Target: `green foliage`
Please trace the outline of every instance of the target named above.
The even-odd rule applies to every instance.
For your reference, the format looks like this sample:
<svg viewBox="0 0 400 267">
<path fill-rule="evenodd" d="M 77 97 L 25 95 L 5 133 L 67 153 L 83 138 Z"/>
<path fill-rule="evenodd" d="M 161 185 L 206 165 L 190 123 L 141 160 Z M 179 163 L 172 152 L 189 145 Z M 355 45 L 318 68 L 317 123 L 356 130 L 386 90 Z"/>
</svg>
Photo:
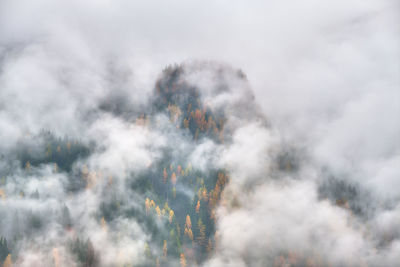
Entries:
<svg viewBox="0 0 400 267">
<path fill-rule="evenodd" d="M 10 250 L 7 244 L 7 242 L 6 238 L 0 236 L 0 263 L 4 261 L 7 256 L 10 252 Z"/>
<path fill-rule="evenodd" d="M 97 266 L 99 261 L 98 257 L 90 240 L 83 241 L 78 238 L 73 242 L 70 245 L 70 249 L 73 254 L 77 257 L 77 259 L 81 264 L 81 266 L 88 267 L 92 267 Z"/>
<path fill-rule="evenodd" d="M 78 160 L 86 158 L 90 153 L 90 145 L 83 144 L 77 140 L 73 140 L 66 137 L 62 139 L 60 138 L 56 138 L 50 131 L 42 131 L 36 136 L 32 136 L 26 142 L 21 142 L 18 153 L 17 155 L 21 163 L 21 167 L 25 168 L 28 162 L 32 166 L 38 166 L 41 164 L 56 163 L 60 171 L 70 172 L 73 164 Z"/>
</svg>

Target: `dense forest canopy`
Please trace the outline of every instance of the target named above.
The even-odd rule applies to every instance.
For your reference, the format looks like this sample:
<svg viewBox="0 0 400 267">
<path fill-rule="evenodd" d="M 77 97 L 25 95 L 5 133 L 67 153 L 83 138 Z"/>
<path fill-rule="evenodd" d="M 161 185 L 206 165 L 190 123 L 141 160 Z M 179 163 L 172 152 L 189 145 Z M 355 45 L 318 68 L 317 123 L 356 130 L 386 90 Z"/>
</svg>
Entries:
<svg viewBox="0 0 400 267">
<path fill-rule="evenodd" d="M 132 131 L 144 132 L 146 139 L 150 131 L 168 136 L 158 148 L 153 148 L 152 139 L 143 149 L 158 150 L 155 155 L 147 160 L 144 167 L 127 166 L 124 171 L 116 173 L 99 164 L 95 158 L 106 150 L 100 140 L 93 140 L 89 137 L 84 140 L 58 136 L 49 129 L 27 135 L 22 139 L 2 157 L 5 161 L 1 168 L 2 186 L 1 193 L 3 200 L 1 204 L 1 262 L 11 260 L 17 264 L 24 261 L 24 251 L 30 247 L 35 247 L 44 253 L 53 253 L 52 257 L 46 259 L 49 265 L 59 265 L 61 261 L 86 266 L 96 266 L 101 263 L 110 264 L 116 261 L 123 265 L 146 266 L 175 266 L 179 262 L 181 266 L 201 264 L 211 256 L 218 241 L 216 210 L 220 204 L 225 186 L 229 181 L 229 171 L 214 158 L 220 152 L 212 150 L 222 149 L 232 142 L 233 133 L 240 123 L 260 123 L 266 127 L 266 121 L 257 110 L 253 95 L 248 87 L 245 75 L 239 70 L 213 63 L 197 63 L 193 65 L 175 65 L 166 67 L 155 85 L 153 95 L 139 113 L 132 113 L 129 107 L 125 108 L 111 98 L 107 104 L 102 103 L 97 110 L 105 116 L 113 116 Z M 221 102 L 218 98 L 235 93 L 230 87 L 232 82 L 241 83 L 240 98 Z M 205 75 L 211 84 L 203 92 L 192 80 L 198 75 Z M 102 248 L 92 235 L 101 235 L 100 240 L 113 247 L 118 244 L 109 255 L 101 253 Z M 124 246 L 127 239 L 135 243 L 135 254 L 129 254 Z M 135 225 L 132 233 L 123 228 L 133 221 Z M 278 161 L 285 168 L 289 162 L 282 158 Z M 100 234 L 91 232 L 92 223 Z M 93 198 L 97 201 L 89 205 L 87 198 Z M 215 147 L 210 151 L 204 151 L 211 144 Z M 205 152 L 211 155 L 196 155 Z"/>
</svg>

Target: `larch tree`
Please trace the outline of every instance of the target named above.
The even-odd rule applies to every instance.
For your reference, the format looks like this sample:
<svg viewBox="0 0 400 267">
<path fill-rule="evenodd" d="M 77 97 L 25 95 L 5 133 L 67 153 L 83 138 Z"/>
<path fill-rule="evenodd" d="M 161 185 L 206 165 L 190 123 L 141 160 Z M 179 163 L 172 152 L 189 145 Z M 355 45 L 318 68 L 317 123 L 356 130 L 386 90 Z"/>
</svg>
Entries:
<svg viewBox="0 0 400 267">
<path fill-rule="evenodd" d="M 3 264 L 3 267 L 12 267 L 13 263 L 12 265 L 11 253 L 10 255 L 9 253 L 5 260 Z"/>
<path fill-rule="evenodd" d="M 107 223 L 104 217 L 102 217 L 100 221 L 101 226 L 103 230 L 103 231 L 107 231 Z"/>
<path fill-rule="evenodd" d="M 171 176 L 171 181 L 173 185 L 175 185 L 177 180 L 175 172 L 173 172 Z"/>
<path fill-rule="evenodd" d="M 197 201 L 196 210 L 197 215 L 198 214 L 200 209 L 200 200 Z"/>
<path fill-rule="evenodd" d="M 177 168 L 177 172 L 179 176 L 181 173 L 182 168 L 181 165 L 178 165 Z"/>
<path fill-rule="evenodd" d="M 186 261 L 185 256 L 182 252 L 180 255 L 180 263 L 181 267 L 186 267 L 187 265 Z"/>
<path fill-rule="evenodd" d="M 7 196 L 4 190 L 2 189 L 0 189 L 0 198 L 3 200 L 5 200 Z"/>
<path fill-rule="evenodd" d="M 193 241 L 193 233 L 191 228 L 185 228 L 185 234 L 188 236 L 191 241 Z"/>
<path fill-rule="evenodd" d="M 161 216 L 161 211 L 158 205 L 157 205 L 155 209 L 158 217 L 160 218 Z"/>
<path fill-rule="evenodd" d="M 150 202 L 149 198 L 146 198 L 145 203 L 146 215 L 150 209 Z"/>
<path fill-rule="evenodd" d="M 25 165 L 26 172 L 27 170 L 29 172 L 31 168 L 31 165 L 29 161 L 27 161 Z"/>
<path fill-rule="evenodd" d="M 167 256 L 168 249 L 167 246 L 167 242 L 165 239 L 163 242 L 163 255 L 165 259 Z"/>
<path fill-rule="evenodd" d="M 191 228 L 191 220 L 189 215 L 187 215 L 186 218 L 186 226 L 187 228 Z"/>
<path fill-rule="evenodd" d="M 59 267 L 60 265 L 60 261 L 59 252 L 57 248 L 53 248 L 53 252 L 52 250 L 54 265 L 55 267 Z"/>
<path fill-rule="evenodd" d="M 171 209 L 169 212 L 169 221 L 171 224 L 174 216 L 174 211 Z"/>
<path fill-rule="evenodd" d="M 168 178 L 168 174 L 166 168 L 164 168 L 163 171 L 163 182 L 166 183 Z"/>
<path fill-rule="evenodd" d="M 205 234 L 206 227 L 204 223 L 202 222 L 201 217 L 198 221 L 199 237 L 198 235 L 197 240 L 200 245 L 204 245 L 206 238 L 206 232 Z"/>
</svg>

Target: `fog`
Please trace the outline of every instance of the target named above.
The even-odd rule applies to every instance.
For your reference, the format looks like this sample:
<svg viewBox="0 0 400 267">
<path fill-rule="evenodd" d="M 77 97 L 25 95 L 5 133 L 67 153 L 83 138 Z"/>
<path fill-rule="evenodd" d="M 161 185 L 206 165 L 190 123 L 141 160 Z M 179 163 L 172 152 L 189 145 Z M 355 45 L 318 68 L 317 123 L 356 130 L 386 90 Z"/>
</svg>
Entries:
<svg viewBox="0 0 400 267">
<path fill-rule="evenodd" d="M 400 89 L 400 43 L 399 2 L 394 0 L 278 1 L 146 1 L 14 1 L 2 0 L 0 7 L 0 237 L 7 239 L 7 246 L 0 244 L 0 265 L 7 260 L 7 254 L 16 266 L 158 266 L 178 266 L 181 253 L 186 256 L 187 266 L 396 266 L 400 261 Z M 206 222 L 206 236 L 212 244 L 211 252 L 182 234 L 182 248 L 173 250 L 163 258 L 163 240 L 167 240 L 173 225 L 167 218 L 148 213 L 145 198 L 153 199 L 162 209 L 164 199 L 175 211 L 176 222 L 184 229 L 185 214 L 191 214 L 179 202 L 201 203 L 202 212 L 192 212 L 193 226 L 205 214 L 216 217 Z M 213 207 L 197 190 L 215 184 L 217 171 L 230 181 L 219 182 L 222 188 Z M 198 109 L 201 115 L 190 115 L 189 103 Z M 162 184 L 163 171 L 169 173 Z M 204 132 L 195 129 L 194 120 Z M 202 235 L 194 231 L 195 239 Z"/>
</svg>

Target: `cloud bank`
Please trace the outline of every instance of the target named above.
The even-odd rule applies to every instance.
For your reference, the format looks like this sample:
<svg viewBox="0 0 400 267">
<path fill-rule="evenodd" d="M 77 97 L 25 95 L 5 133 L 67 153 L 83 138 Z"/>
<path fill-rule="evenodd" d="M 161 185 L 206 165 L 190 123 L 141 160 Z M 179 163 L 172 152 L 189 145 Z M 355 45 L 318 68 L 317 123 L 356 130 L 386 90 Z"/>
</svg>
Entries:
<svg viewBox="0 0 400 267">
<path fill-rule="evenodd" d="M 7 246 L 0 242 L 0 261 L 5 262 L 9 253 L 16 266 L 124 266 L 157 266 L 177 266 L 182 251 L 189 266 L 396 266 L 400 261 L 400 152 L 400 92 L 400 51 L 399 4 L 395 1 L 357 0 L 324 2 L 309 0 L 294 3 L 287 1 L 213 1 L 193 2 L 152 0 L 145 3 L 117 1 L 6 1 L 0 1 L 0 196 L 0 236 L 7 240 Z M 225 170 L 229 178 L 214 209 L 215 219 L 207 231 L 212 247 L 212 252 L 197 254 L 191 250 L 199 248 L 182 233 L 183 248 L 178 252 L 169 245 L 168 257 L 162 258 L 164 241 L 172 236 L 168 218 L 149 214 L 144 205 L 146 198 L 152 198 L 162 209 L 164 197 L 174 210 L 177 222 L 185 221 L 184 206 L 174 205 L 173 195 L 194 205 L 199 201 L 205 211 L 205 201 L 196 191 L 211 183 L 216 171 Z M 193 116 L 186 130 L 183 114 L 197 91 L 200 111 L 215 119 L 203 125 L 206 129 L 196 134 Z M 178 173 L 176 185 L 170 188 L 172 173 Z M 164 168 L 168 175 L 168 183 L 161 184 Z M 152 190 L 164 193 L 158 202 Z M 163 103 L 162 95 L 177 104 Z M 186 174 L 179 177 L 178 165 Z"/>
</svg>

